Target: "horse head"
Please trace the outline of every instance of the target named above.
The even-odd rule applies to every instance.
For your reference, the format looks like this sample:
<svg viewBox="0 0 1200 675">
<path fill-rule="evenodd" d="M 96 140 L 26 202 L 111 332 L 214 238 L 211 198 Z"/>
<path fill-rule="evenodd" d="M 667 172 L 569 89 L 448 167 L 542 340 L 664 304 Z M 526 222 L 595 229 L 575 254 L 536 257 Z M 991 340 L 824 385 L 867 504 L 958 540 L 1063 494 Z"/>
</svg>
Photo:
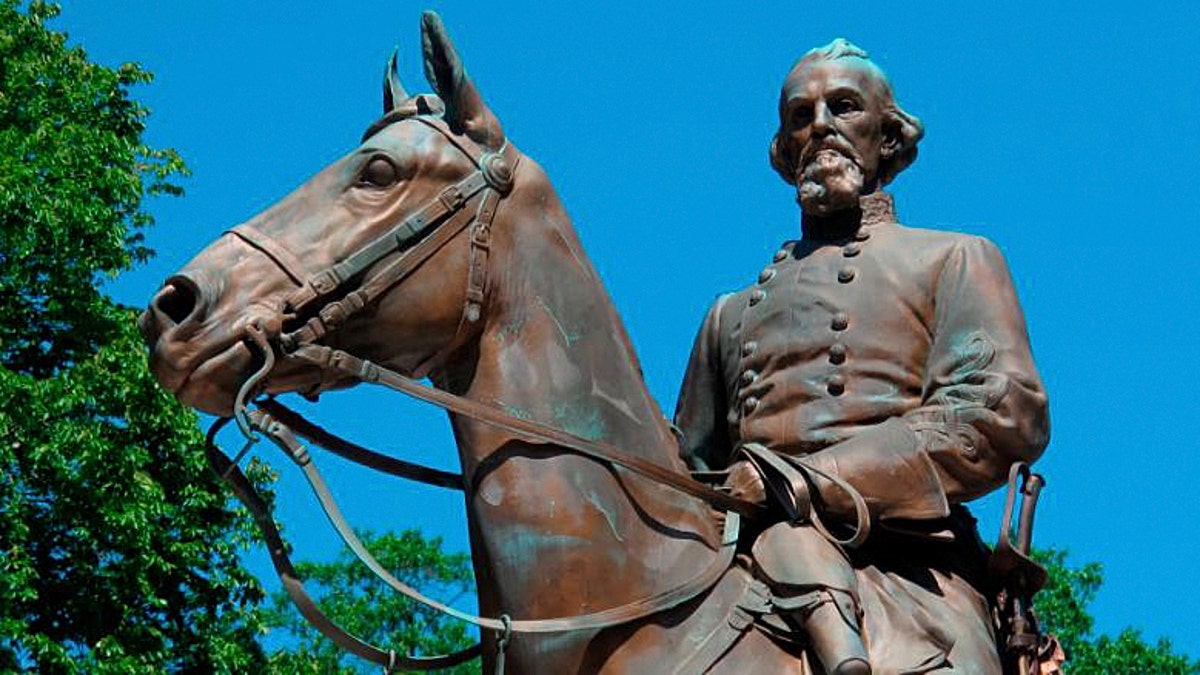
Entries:
<svg viewBox="0 0 1200 675">
<path fill-rule="evenodd" d="M 612 447 L 668 473 L 685 474 L 673 435 L 646 388 L 628 336 L 547 177 L 535 162 L 516 151 L 473 83 L 436 15 L 427 12 L 422 21 L 423 65 L 436 95 L 408 95 L 398 80 L 394 55 L 384 76 L 384 116 L 369 128 L 361 145 L 261 214 L 227 232 L 166 282 L 140 320 L 156 377 L 186 404 L 227 417 L 246 388 L 262 374 L 265 391 L 314 393 L 364 380 L 292 355 L 306 346 L 332 347 L 409 377 L 429 376 L 437 387 L 508 416 Z M 614 608 L 672 607 L 690 597 L 671 590 L 692 587 L 710 571 L 724 572 L 717 550 L 733 553 L 707 503 L 572 449 L 572 442 L 538 441 L 464 415 L 451 415 L 462 464 L 480 611 L 528 622 Z M 749 585 L 737 574 L 712 591 L 720 613 L 696 612 L 698 598 L 660 618 L 643 611 L 623 626 L 521 636 L 508 648 L 513 672 L 649 672 L 665 659 L 679 658 L 699 638 L 679 636 L 725 624 L 732 598 Z M 792 662 L 772 651 L 776 663 Z M 750 634 L 748 644 L 767 640 Z"/>
<path fill-rule="evenodd" d="M 238 387 L 256 367 L 260 355 L 246 343 L 247 327 L 255 324 L 273 341 L 320 315 L 322 309 L 364 284 L 382 285 L 378 272 L 445 224 L 471 218 L 481 197 L 444 209 L 434 220 L 397 231 L 397 224 L 446 197 L 445 190 L 476 172 L 484 178 L 483 188 L 510 187 L 512 166 L 503 159 L 517 155 L 507 144 L 499 123 L 480 96 L 436 15 L 427 14 L 422 22 L 425 72 L 438 95 L 407 95 L 397 75 L 395 54 L 389 61 L 384 74 L 384 116 L 369 128 L 360 145 L 264 212 L 231 230 L 196 256 L 158 291 L 139 324 L 151 348 L 151 367 L 158 379 L 184 402 L 212 414 L 228 415 Z M 404 373 L 422 376 L 439 365 L 478 328 L 482 298 L 468 298 L 469 234 L 452 238 L 399 280 L 378 291 L 368 304 L 323 337 L 325 342 Z M 270 375 L 268 392 L 315 391 L 350 383 L 325 379 L 316 369 L 282 360 Z M 352 270 L 336 266 L 391 235 L 390 249 Z M 298 295 L 312 301 L 296 308 Z M 332 281 L 329 271 L 347 277 Z"/>
</svg>

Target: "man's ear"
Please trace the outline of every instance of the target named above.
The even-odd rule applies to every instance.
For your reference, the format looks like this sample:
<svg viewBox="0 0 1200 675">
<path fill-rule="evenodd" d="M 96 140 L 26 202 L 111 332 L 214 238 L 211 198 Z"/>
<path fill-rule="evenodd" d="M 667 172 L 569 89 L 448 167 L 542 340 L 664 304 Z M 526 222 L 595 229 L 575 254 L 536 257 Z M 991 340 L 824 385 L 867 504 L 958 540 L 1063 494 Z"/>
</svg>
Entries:
<svg viewBox="0 0 1200 675">
<path fill-rule="evenodd" d="M 880 164 L 878 178 L 881 185 L 887 185 L 901 172 L 913 163 L 917 156 L 917 146 L 924 134 L 924 129 L 919 119 L 896 108 L 889 111 L 885 118 L 882 129 L 883 137 L 880 154 Z"/>
<path fill-rule="evenodd" d="M 422 44 L 426 77 L 446 106 L 444 118 L 454 132 L 463 133 L 480 145 L 494 151 L 502 147 L 504 140 L 503 132 L 496 117 L 484 102 L 474 83 L 466 73 L 463 64 L 438 14 L 427 10 L 422 17 Z"/>
<path fill-rule="evenodd" d="M 792 185 L 796 183 L 795 172 L 795 159 L 790 151 L 790 144 L 780 131 L 773 137 L 769 150 L 770 164 L 785 182 Z"/>
<path fill-rule="evenodd" d="M 894 158 L 900 150 L 903 144 L 902 131 L 898 122 L 894 120 L 888 120 L 883 124 L 882 133 L 883 138 L 881 148 L 880 155 L 883 160 L 890 160 Z"/>
</svg>

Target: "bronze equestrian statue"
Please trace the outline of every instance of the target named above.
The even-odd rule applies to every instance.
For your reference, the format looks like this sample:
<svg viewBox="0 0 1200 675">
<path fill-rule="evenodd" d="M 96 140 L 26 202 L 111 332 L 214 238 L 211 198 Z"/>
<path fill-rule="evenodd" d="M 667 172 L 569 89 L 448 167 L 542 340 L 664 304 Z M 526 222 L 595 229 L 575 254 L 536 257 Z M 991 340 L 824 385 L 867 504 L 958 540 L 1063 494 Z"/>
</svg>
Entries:
<svg viewBox="0 0 1200 675">
<path fill-rule="evenodd" d="M 807 138 L 841 139 L 827 132 L 833 88 L 807 85 L 784 99 L 788 114 L 775 154 L 787 176 L 801 176 L 808 232 L 846 245 L 834 253 L 858 264 L 861 286 L 889 281 L 870 296 L 824 282 L 830 246 L 790 245 L 756 291 L 721 302 L 698 346 L 679 417 L 687 438 L 684 450 L 647 390 L 626 333 L 543 169 L 514 146 L 465 69 L 436 14 L 422 19 L 423 66 L 435 94 L 408 95 L 391 60 L 384 79 L 384 116 L 367 130 L 360 145 L 264 212 L 229 230 L 166 282 L 140 321 L 155 376 L 183 402 L 237 422 L 250 441 L 233 460 L 209 444 L 209 459 L 263 526 L 273 561 L 303 614 L 340 645 L 389 669 L 445 667 L 481 653 L 488 673 L 812 673 L 836 666 L 827 653 L 809 654 L 823 627 L 797 614 L 797 589 L 835 602 L 814 604 L 813 616 L 848 607 L 851 649 L 860 640 L 877 674 L 916 664 L 974 673 L 996 662 L 995 644 L 984 654 L 986 600 L 973 587 L 974 539 L 959 502 L 994 488 L 1003 463 L 1033 455 L 1044 440 L 1044 412 L 1034 420 L 1032 398 L 1044 403 L 1027 352 L 1018 310 L 998 254 L 977 240 L 898 228 L 872 192 L 916 153 L 908 138 L 881 162 L 893 125 L 883 119 L 882 77 L 837 77 L 859 87 L 862 124 L 841 129 L 864 180 L 847 207 L 834 157 Z M 334 508 L 300 436 L 353 460 L 464 493 L 481 614 L 443 609 L 484 628 L 482 647 L 443 657 L 407 656 L 364 643 L 330 622 L 304 591 L 266 508 L 236 464 L 259 436 L 275 442 L 304 470 L 340 535 L 387 585 L 427 602 L 378 566 Z M 345 442 L 294 414 L 270 395 L 295 392 L 310 396 L 364 382 L 382 385 L 440 405 L 450 413 L 463 473 L 432 472 Z M 832 318 L 846 348 L 841 392 L 827 376 L 828 401 L 810 393 L 810 373 L 789 388 L 775 386 L 810 366 L 791 351 L 797 326 L 775 326 L 753 316 L 749 307 L 825 311 L 837 299 L 847 312 Z M 854 575 L 845 588 L 788 575 L 808 522 L 818 525 L 835 574 Z M 769 470 L 768 486 L 791 495 L 795 516 L 782 525 L 734 451 L 742 444 Z M 684 458 L 719 469 L 732 461 L 731 494 L 691 479 Z M 782 565 L 752 563 L 738 527 L 745 521 L 768 537 L 753 546 Z M 799 274 L 803 282 L 784 295 L 770 282 Z M 776 475 L 816 480 L 810 492 Z M 918 632 L 900 614 L 919 606 Z M 781 458 L 813 451 L 791 470 Z M 911 254 L 885 256 L 902 240 Z M 732 348 L 757 380 L 725 351 Z"/>
<path fill-rule="evenodd" d="M 887 78 L 862 50 L 841 39 L 803 55 L 786 77 L 779 102 L 780 127 L 769 149 L 772 166 L 795 189 L 801 210 L 801 237 L 783 244 L 752 285 L 714 302 L 697 337 L 674 416 L 683 437 L 683 455 L 695 469 L 731 469 L 727 482 L 735 493 L 779 508 L 752 548 L 757 569 L 779 598 L 793 598 L 786 622 L 810 636 L 824 668 L 831 673 L 1001 672 L 987 594 L 987 555 L 964 503 L 1002 486 L 1013 463 L 1037 459 L 1049 440 L 1047 398 L 1032 359 L 1025 324 L 1005 262 L 994 245 L 979 237 L 900 226 L 885 186 L 915 160 L 923 125 L 897 105 Z M 804 518 L 815 501 L 827 522 L 853 517 L 849 495 L 826 480 L 831 475 L 846 481 L 865 499 L 875 529 L 855 548 L 833 544 Z"/>
</svg>

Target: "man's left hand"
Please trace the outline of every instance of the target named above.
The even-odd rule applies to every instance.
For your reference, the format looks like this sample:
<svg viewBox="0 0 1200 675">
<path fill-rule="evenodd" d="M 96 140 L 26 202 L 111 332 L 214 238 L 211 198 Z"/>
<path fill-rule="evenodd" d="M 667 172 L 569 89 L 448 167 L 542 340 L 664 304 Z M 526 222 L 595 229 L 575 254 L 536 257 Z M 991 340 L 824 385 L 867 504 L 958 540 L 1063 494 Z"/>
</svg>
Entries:
<svg viewBox="0 0 1200 675">
<path fill-rule="evenodd" d="M 756 504 L 765 505 L 767 497 L 764 483 L 760 474 L 756 467 L 748 461 L 744 460 L 737 462 L 730 467 L 729 473 L 724 485 L 729 489 L 732 496 Z"/>
</svg>

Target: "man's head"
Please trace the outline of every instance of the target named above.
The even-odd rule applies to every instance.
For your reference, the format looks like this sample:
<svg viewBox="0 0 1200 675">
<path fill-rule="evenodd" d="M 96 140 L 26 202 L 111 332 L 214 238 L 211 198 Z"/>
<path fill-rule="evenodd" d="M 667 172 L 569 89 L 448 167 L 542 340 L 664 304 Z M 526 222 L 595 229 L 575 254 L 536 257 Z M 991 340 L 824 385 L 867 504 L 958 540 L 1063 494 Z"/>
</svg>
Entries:
<svg viewBox="0 0 1200 675">
<path fill-rule="evenodd" d="M 771 164 L 789 184 L 795 185 L 802 209 L 807 213 L 825 215 L 858 205 L 858 197 L 886 184 L 915 160 L 923 128 L 919 120 L 897 107 L 887 78 L 863 50 L 840 38 L 825 46 L 806 53 L 793 67 L 784 82 L 780 100 L 780 127 L 770 147 Z"/>
</svg>

